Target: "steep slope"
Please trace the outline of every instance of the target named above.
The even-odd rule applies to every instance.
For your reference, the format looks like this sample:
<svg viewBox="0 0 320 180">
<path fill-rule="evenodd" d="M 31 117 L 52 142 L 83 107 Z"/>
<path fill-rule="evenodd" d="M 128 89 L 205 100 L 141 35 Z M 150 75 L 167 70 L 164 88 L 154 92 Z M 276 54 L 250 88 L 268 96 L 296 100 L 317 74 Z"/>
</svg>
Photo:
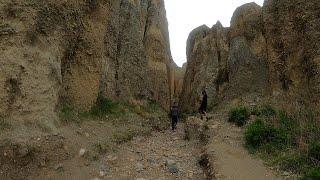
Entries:
<svg viewBox="0 0 320 180">
<path fill-rule="evenodd" d="M 188 58 L 188 66 L 185 77 L 183 90 L 180 101 L 180 105 L 184 111 L 193 111 L 197 110 L 198 102 L 202 89 L 207 89 L 210 98 L 208 103 L 213 107 L 217 102 L 241 99 L 251 103 L 255 103 L 264 99 L 268 101 L 272 101 L 277 104 L 284 104 L 280 102 L 293 101 L 297 103 L 284 103 L 290 105 L 298 104 L 303 105 L 317 105 L 319 100 L 318 66 L 319 52 L 318 42 L 320 37 L 319 33 L 319 29 L 315 28 L 319 25 L 319 2 L 314 0 L 313 1 L 303 2 L 298 0 L 290 1 L 280 1 L 266 0 L 263 8 L 254 3 L 245 4 L 237 9 L 232 18 L 230 28 L 226 28 L 220 27 L 222 33 L 214 33 L 219 25 L 216 25 L 212 28 L 201 26 L 190 33 L 187 50 Z M 214 42 L 223 42 L 217 45 Z"/>
<path fill-rule="evenodd" d="M 0 0 L 0 7 L 0 100 L 0 112 L 13 127 L 40 124 L 43 128 L 55 129 L 54 122 L 58 119 L 57 115 L 58 107 L 63 104 L 68 104 L 81 111 L 89 111 L 100 95 L 119 101 L 148 100 L 155 100 L 167 108 L 170 103 L 170 65 L 172 61 L 169 43 L 168 28 L 163 0 L 148 0 L 134 1 L 130 0 L 112 1 L 89 0 L 75 1 L 58 1 L 54 0 L 46 1 L 33 0 L 21 1 L 12 1 Z"/>
</svg>

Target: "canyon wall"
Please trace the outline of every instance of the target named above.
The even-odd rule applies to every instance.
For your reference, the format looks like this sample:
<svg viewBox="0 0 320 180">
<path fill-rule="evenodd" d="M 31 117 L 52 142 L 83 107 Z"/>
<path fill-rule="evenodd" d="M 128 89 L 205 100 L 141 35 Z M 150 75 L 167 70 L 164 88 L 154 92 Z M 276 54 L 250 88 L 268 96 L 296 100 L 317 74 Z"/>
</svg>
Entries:
<svg viewBox="0 0 320 180">
<path fill-rule="evenodd" d="M 298 0 L 288 1 L 266 0 L 263 7 L 261 7 L 254 3 L 246 4 L 236 9 L 232 18 L 230 28 L 223 28 L 219 22 L 211 28 L 204 26 L 199 27 L 190 33 L 187 45 L 188 64 L 184 81 L 184 86 L 180 100 L 180 105 L 183 111 L 187 112 L 196 111 L 199 105 L 202 90 L 206 89 L 209 97 L 209 108 L 214 106 L 220 102 L 238 99 L 246 100 L 250 103 L 255 103 L 265 99 L 277 103 L 281 103 L 307 105 L 317 105 L 320 98 L 318 77 L 319 67 L 319 44 L 320 32 L 319 28 L 320 22 L 320 2 L 316 0 L 306 2 Z"/>
<path fill-rule="evenodd" d="M 15 127 L 22 126 L 35 126 L 39 124 L 45 128 L 55 129 L 54 123 L 58 118 L 57 114 L 60 105 L 67 104 L 80 111 L 89 111 L 100 95 L 117 101 L 154 100 L 160 103 L 164 108 L 168 108 L 170 104 L 172 87 L 171 66 L 172 60 L 170 51 L 167 19 L 163 0 L 121 0 L 117 1 L 109 0 L 105 1 L 99 0 L 63 1 L 54 0 L 44 1 L 38 0 L 14 1 L 0 0 L 0 114 Z"/>
<path fill-rule="evenodd" d="M 182 91 L 183 87 L 184 76 L 186 71 L 187 65 L 187 63 L 184 63 L 182 67 L 177 66 L 175 63 L 172 64 L 173 68 L 173 73 L 174 73 L 172 77 L 173 77 L 173 83 L 172 88 L 173 86 L 173 93 L 172 91 L 173 97 L 172 102 L 178 103 L 179 102 L 179 98 Z"/>
</svg>

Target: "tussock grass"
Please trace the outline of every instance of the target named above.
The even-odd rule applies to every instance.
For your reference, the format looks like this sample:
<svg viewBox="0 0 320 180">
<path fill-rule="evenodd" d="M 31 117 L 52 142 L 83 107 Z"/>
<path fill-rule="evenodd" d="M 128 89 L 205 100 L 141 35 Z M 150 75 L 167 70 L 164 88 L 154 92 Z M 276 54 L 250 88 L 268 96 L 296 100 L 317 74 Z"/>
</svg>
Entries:
<svg viewBox="0 0 320 180">
<path fill-rule="evenodd" d="M 320 143 L 319 139 L 320 133 L 320 125 L 317 121 L 318 113 L 308 110 L 302 110 L 298 112 L 289 114 L 288 112 L 281 110 L 276 110 L 270 106 L 268 107 L 263 107 L 260 109 L 254 109 L 252 113 L 257 116 L 256 120 L 247 126 L 245 132 L 245 140 L 246 146 L 250 152 L 258 154 L 270 164 L 278 167 L 283 170 L 302 175 L 302 179 L 320 179 Z"/>
<path fill-rule="evenodd" d="M 235 108 L 230 111 L 229 116 L 229 122 L 235 123 L 238 126 L 244 126 L 247 122 L 249 119 L 250 114 L 247 108 L 245 107 L 237 107 L 239 108 Z"/>
<path fill-rule="evenodd" d="M 6 120 L 4 116 L 5 115 L 1 115 L 0 113 L 0 134 L 1 132 L 2 131 L 6 129 L 10 128 L 10 125 Z"/>
</svg>

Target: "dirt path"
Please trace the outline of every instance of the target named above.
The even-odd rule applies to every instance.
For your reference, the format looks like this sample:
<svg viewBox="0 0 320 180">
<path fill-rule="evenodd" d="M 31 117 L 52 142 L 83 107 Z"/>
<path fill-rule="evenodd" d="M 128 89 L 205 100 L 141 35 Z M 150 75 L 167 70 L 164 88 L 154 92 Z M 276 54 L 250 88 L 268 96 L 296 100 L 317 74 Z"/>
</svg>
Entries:
<svg viewBox="0 0 320 180">
<path fill-rule="evenodd" d="M 183 125 L 179 123 L 177 132 L 172 132 L 168 130 L 164 132 L 159 132 L 153 133 L 151 137 L 139 137 L 127 144 L 121 145 L 120 150 L 113 155 L 106 156 L 105 159 L 110 165 L 110 171 L 106 177 L 106 179 L 115 179 L 126 180 L 137 179 L 141 180 L 145 179 L 152 180 L 188 179 L 193 179 L 198 180 L 205 179 L 204 174 L 198 162 L 200 151 L 196 143 L 197 142 L 185 141 L 184 138 L 184 132 Z"/>
<path fill-rule="evenodd" d="M 213 155 L 214 159 L 214 167 L 215 175 L 217 179 L 226 179 L 231 180 L 235 179 L 240 180 L 267 180 L 284 179 L 276 175 L 267 167 L 264 165 L 263 161 L 250 155 L 247 151 L 243 146 L 243 130 L 231 124 L 226 122 L 227 116 L 220 114 L 216 114 L 211 117 L 209 122 L 209 126 L 211 130 L 214 135 L 207 147 L 207 151 Z"/>
<path fill-rule="evenodd" d="M 65 161 L 59 161 L 55 164 L 42 169 L 40 174 L 36 173 L 28 178 L 34 180 L 50 179 L 55 180 L 69 179 L 86 180 L 166 180 L 172 179 L 191 180 L 202 180 L 206 179 L 204 171 L 200 166 L 199 161 L 204 149 L 210 158 L 211 167 L 213 168 L 216 179 L 231 180 L 264 180 L 282 179 L 277 176 L 263 164 L 263 161 L 252 157 L 243 146 L 242 130 L 226 122 L 226 116 L 221 114 L 212 115 L 208 123 L 210 139 L 207 147 L 197 139 L 189 141 L 185 141 L 185 133 L 184 124 L 179 124 L 177 132 L 172 132 L 170 129 L 163 132 L 153 132 L 151 136 L 141 137 L 136 137 L 131 141 L 117 146 L 113 151 L 101 156 L 98 160 L 93 160 L 83 157 L 78 157 L 78 154 L 72 156 L 76 157 Z M 89 147 L 76 142 L 80 146 L 75 150 L 76 154 L 81 147 Z M 97 138 L 92 131 L 90 138 Z M 89 154 L 93 151 L 89 149 Z M 200 124 L 204 123 L 200 120 Z M 191 128 L 196 130 L 199 128 Z M 91 132 L 86 130 L 85 132 Z"/>
</svg>

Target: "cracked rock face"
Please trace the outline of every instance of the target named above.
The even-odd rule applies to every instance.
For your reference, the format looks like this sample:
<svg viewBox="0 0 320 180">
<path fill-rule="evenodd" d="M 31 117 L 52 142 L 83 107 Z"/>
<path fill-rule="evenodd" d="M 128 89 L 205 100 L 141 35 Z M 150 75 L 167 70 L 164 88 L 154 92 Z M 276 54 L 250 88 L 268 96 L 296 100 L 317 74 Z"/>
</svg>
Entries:
<svg viewBox="0 0 320 180">
<path fill-rule="evenodd" d="M 278 96 L 285 95 L 293 98 L 299 103 L 310 104 L 319 104 L 319 73 L 320 47 L 319 43 L 320 37 L 320 14 L 319 10 L 320 6 L 320 2 L 316 0 L 307 1 L 295 0 L 291 1 L 287 0 L 282 1 L 267 0 L 263 8 L 263 17 L 265 33 L 265 36 L 267 40 L 267 58 L 269 66 L 270 78 L 273 96 Z"/>
<path fill-rule="evenodd" d="M 229 48 L 227 42 L 227 30 L 218 22 L 217 24 L 210 29 L 210 28 L 206 26 L 202 26 L 194 30 L 190 35 L 188 39 L 187 46 L 187 54 L 188 62 L 187 69 L 185 74 L 184 81 L 179 103 L 182 111 L 190 110 L 195 112 L 199 106 L 199 104 L 201 99 L 200 95 L 202 91 L 206 88 L 211 102 L 213 101 L 212 98 L 216 96 L 219 88 L 218 84 L 210 83 L 216 80 L 221 72 L 219 66 L 222 69 L 226 67 L 227 60 Z"/>
<path fill-rule="evenodd" d="M 169 43 L 168 27 L 163 0 L 138 0 L 104 1 L 100 0 L 60 1 L 52 0 L 48 1 L 30 0 L 24 1 L 20 0 L 12 1 L 0 0 L 0 112 L 15 125 L 21 125 L 25 123 L 40 123 L 49 128 L 54 129 L 53 122 L 58 119 L 57 114 L 59 105 L 68 104 L 81 111 L 88 111 L 96 101 L 99 94 L 118 101 L 148 100 L 154 100 L 160 103 L 165 108 L 169 107 L 171 95 L 171 66 L 172 61 Z"/>
<path fill-rule="evenodd" d="M 224 100 L 231 100 L 239 98 L 260 99 L 264 97 L 270 97 L 277 100 L 292 101 L 306 105 L 315 105 L 319 103 L 319 84 L 318 80 L 319 64 L 319 40 L 320 36 L 319 29 L 320 20 L 319 15 L 320 2 L 315 0 L 309 1 L 308 2 L 299 0 L 289 1 L 283 1 L 267 0 L 263 8 L 254 3 L 245 4 L 237 9 L 232 17 L 230 29 L 222 27 L 218 24 L 211 28 L 201 26 L 190 33 L 187 48 L 188 60 L 188 64 L 184 81 L 184 87 L 181 94 L 180 105 L 184 111 L 196 111 L 198 107 L 201 95 L 201 91 L 206 88 L 209 95 L 209 107 L 214 105 Z"/>
</svg>

